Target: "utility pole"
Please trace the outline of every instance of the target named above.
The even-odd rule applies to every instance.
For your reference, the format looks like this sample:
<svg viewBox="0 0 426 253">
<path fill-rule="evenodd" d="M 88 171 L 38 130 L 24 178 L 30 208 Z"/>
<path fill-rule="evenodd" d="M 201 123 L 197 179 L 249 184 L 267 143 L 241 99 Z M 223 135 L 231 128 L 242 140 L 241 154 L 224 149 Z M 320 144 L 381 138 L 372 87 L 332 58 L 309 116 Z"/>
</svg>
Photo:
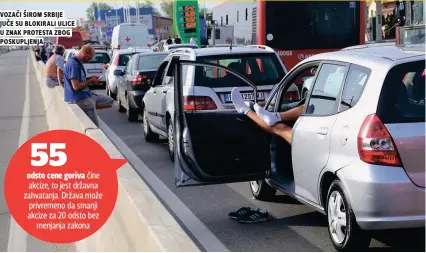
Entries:
<svg viewBox="0 0 426 253">
<path fill-rule="evenodd" d="M 382 2 L 381 0 L 379 1 L 376 0 L 375 2 L 376 4 L 376 42 L 378 43 L 382 42 L 382 6 Z"/>
</svg>

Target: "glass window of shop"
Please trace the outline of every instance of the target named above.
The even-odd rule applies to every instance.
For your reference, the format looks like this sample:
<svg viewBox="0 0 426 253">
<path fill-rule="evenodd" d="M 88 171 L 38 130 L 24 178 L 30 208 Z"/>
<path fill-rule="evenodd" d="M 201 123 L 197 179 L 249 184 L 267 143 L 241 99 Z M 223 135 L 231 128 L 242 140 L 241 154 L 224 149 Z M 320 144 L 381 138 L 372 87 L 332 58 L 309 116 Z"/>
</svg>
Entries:
<svg viewBox="0 0 426 253">
<path fill-rule="evenodd" d="M 425 18 L 424 14 L 425 10 L 425 5 L 423 1 L 411 1 L 412 11 L 412 24 L 414 25 L 421 24 L 425 24 Z"/>
</svg>

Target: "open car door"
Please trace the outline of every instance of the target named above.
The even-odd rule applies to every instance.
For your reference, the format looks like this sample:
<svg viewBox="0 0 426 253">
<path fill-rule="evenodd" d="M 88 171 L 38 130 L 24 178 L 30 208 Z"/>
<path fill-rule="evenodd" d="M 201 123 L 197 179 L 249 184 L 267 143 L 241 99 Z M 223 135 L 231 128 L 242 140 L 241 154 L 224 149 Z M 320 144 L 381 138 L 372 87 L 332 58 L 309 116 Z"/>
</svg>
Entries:
<svg viewBox="0 0 426 253">
<path fill-rule="evenodd" d="M 220 65 L 179 60 L 175 62 L 174 95 L 175 112 L 174 119 L 174 125 L 175 133 L 174 137 L 175 157 L 175 186 L 182 186 L 206 184 L 215 184 L 259 180 L 265 179 L 265 172 L 271 168 L 269 134 L 256 125 L 248 116 L 234 111 L 197 110 L 198 106 L 184 106 L 189 99 L 183 96 L 182 67 L 187 66 L 187 71 L 196 71 L 196 66 L 206 69 L 212 69 L 223 70 L 229 75 L 243 81 L 250 87 L 254 88 L 254 98 L 256 103 L 257 93 L 256 86 L 241 74 Z M 193 103 L 201 103 L 196 99 L 192 99 Z M 200 87 L 204 89 L 211 89 L 208 87 Z M 197 95 L 194 88 L 194 95 Z"/>
</svg>

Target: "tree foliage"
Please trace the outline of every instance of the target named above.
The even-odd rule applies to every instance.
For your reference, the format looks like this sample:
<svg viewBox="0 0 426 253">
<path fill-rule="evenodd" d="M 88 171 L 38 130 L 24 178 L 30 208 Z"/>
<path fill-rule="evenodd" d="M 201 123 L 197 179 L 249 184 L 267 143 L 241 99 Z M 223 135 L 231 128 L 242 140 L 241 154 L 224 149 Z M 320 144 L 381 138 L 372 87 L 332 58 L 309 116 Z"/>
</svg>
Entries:
<svg viewBox="0 0 426 253">
<path fill-rule="evenodd" d="M 161 4 L 161 9 L 165 16 L 168 17 L 172 18 L 173 16 L 173 1 L 162 1 Z"/>
<path fill-rule="evenodd" d="M 152 8 L 153 10 L 153 14 L 156 15 L 161 15 L 160 11 L 156 8 L 154 6 L 152 1 L 148 0 L 145 1 L 140 3 L 139 2 L 139 7 L 142 8 Z"/>
<path fill-rule="evenodd" d="M 105 3 L 98 3 L 92 2 L 91 4 L 86 10 L 87 19 L 90 21 L 93 21 L 94 19 L 94 9 L 96 6 L 101 10 L 107 10 L 114 9 L 111 6 Z"/>
</svg>

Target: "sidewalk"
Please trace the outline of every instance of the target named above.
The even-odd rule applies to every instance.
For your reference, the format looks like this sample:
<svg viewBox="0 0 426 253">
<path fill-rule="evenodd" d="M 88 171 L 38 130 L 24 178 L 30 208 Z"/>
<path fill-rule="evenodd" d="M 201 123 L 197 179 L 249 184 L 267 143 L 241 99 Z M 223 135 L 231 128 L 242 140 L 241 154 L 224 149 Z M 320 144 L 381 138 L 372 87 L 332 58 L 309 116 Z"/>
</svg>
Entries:
<svg viewBox="0 0 426 253">
<path fill-rule="evenodd" d="M 2 91 L 0 95 L 1 104 L 0 109 L 0 174 L 0 252 L 9 251 L 46 251 L 50 252 L 57 251 L 75 251 L 74 245 L 58 245 L 46 243 L 38 240 L 20 230 L 20 227 L 14 224 L 15 231 L 10 230 L 10 217 L 4 198 L 4 190 L 3 182 L 8 163 L 11 158 L 20 145 L 30 138 L 40 133 L 48 130 L 47 120 L 45 114 L 44 105 L 32 64 L 28 64 L 28 51 L 13 51 L 6 54 L 0 55 L 0 77 L 2 81 Z"/>
</svg>

